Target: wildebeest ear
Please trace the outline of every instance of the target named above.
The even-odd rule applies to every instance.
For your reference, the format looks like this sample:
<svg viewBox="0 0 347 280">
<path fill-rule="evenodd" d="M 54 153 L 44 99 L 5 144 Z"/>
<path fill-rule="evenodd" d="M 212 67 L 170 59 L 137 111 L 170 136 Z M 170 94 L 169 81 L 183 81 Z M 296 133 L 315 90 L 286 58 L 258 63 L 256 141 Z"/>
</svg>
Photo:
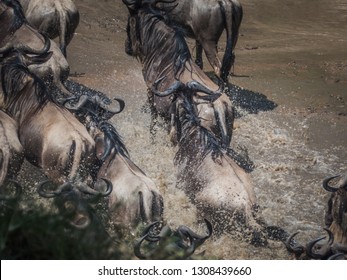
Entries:
<svg viewBox="0 0 347 280">
<path fill-rule="evenodd" d="M 99 136 L 95 138 L 95 143 L 96 157 L 100 160 L 102 159 L 105 152 L 105 147 L 104 138 L 100 136 Z"/>
<path fill-rule="evenodd" d="M 109 138 L 104 136 L 97 136 L 95 139 L 95 143 L 96 157 L 103 162 L 110 153 L 112 148 L 112 146 L 111 142 Z"/>
</svg>

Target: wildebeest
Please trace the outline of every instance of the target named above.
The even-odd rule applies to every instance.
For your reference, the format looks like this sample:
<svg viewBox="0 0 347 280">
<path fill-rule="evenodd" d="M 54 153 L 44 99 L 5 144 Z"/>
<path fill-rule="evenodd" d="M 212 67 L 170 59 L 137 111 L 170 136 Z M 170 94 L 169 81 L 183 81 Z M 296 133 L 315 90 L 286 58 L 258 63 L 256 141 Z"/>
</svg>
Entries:
<svg viewBox="0 0 347 280">
<path fill-rule="evenodd" d="M 253 183 L 245 170 L 238 165 L 232 157 L 232 152 L 230 148 L 223 146 L 218 138 L 202 126 L 201 124 L 196 106 L 185 97 L 182 102 L 176 105 L 179 111 L 178 115 L 177 124 L 179 128 L 179 148 L 175 156 L 174 163 L 176 167 L 177 183 L 179 188 L 183 189 L 193 202 L 197 205 L 200 215 L 208 219 L 213 223 L 216 233 L 226 232 L 224 231 L 233 232 L 238 226 L 243 224 L 252 229 L 252 234 L 258 233 L 261 229 L 255 219 L 255 211 L 257 207 L 256 198 L 253 187 Z M 245 163 L 239 162 L 240 166 Z M 253 239 L 253 235 L 249 238 Z M 251 242 L 258 242 L 254 240 Z"/>
<path fill-rule="evenodd" d="M 328 201 L 328 205 L 325 217 L 325 224 L 332 232 L 334 236 L 336 242 L 343 244 L 347 246 L 347 175 L 340 175 L 336 176 L 330 177 L 323 181 L 323 185 L 324 189 L 332 193 Z M 333 180 L 337 180 L 333 186 L 331 184 Z"/>
<path fill-rule="evenodd" d="M 18 135 L 18 127 L 16 121 L 0 109 L 0 187 L 8 179 L 14 179 L 19 171 L 22 165 L 24 159 L 23 148 L 19 140 Z"/>
<path fill-rule="evenodd" d="M 43 171 L 54 183 L 59 185 L 68 182 L 79 184 L 85 184 L 92 179 L 90 175 L 95 165 L 96 160 L 95 151 L 95 143 L 84 126 L 66 109 L 52 102 L 52 97 L 43 83 L 38 77 L 28 71 L 28 65 L 34 63 L 40 64 L 50 58 L 51 52 L 40 56 L 30 57 L 17 51 L 14 51 L 6 56 L 2 62 L 1 77 L 5 99 L 5 109 L 7 113 L 17 121 L 19 138 L 24 150 L 25 157 L 28 161 L 42 169 Z"/>
<path fill-rule="evenodd" d="M 66 88 L 64 84 L 69 74 L 70 69 L 67 61 L 55 42 L 46 37 L 41 34 L 34 28 L 28 24 L 21 6 L 17 0 L 10 1 L 6 0 L 0 2 L 0 23 L 2 27 L 0 31 L 0 54 L 16 49 L 29 54 L 40 54 L 44 53 L 48 50 L 52 52 L 52 56 L 45 62 L 38 66 L 34 64 L 29 66 L 30 71 L 42 79 L 54 94 L 54 102 L 63 103 L 68 98 L 80 99 L 80 95 L 76 96 Z M 92 98 L 95 104 L 112 115 L 118 112 L 119 108 L 118 103 L 114 103 L 105 96 L 101 98 Z M 0 99 L 0 108 L 1 106 L 1 97 Z"/>
<path fill-rule="evenodd" d="M 230 100 L 222 91 L 222 86 L 217 85 L 193 62 L 187 45 L 182 34 L 178 32 L 166 23 L 167 18 L 161 11 L 151 4 L 145 3 L 141 4 L 141 1 L 127 1 L 122 1 L 128 6 L 130 14 L 128 18 L 126 52 L 130 55 L 138 57 L 142 64 L 144 80 L 150 90 L 149 97 L 152 105 L 159 114 L 174 122 L 172 112 L 173 110 L 172 101 L 174 97 L 173 93 L 180 91 L 194 92 L 193 97 L 194 101 L 197 105 L 199 111 L 199 115 L 204 126 L 215 134 L 222 140 L 224 145 L 229 146 L 232 132 L 233 114 L 233 108 Z M 137 5 L 136 9 L 132 9 L 133 5 Z"/>
<path fill-rule="evenodd" d="M 123 246 L 120 245 L 121 240 L 110 237 L 107 231 L 99 211 L 93 207 L 92 202 L 99 202 L 95 196 L 83 195 L 87 198 L 81 200 L 79 190 L 68 184 L 61 186 L 55 186 L 48 182 L 43 182 L 38 189 L 39 193 L 47 197 L 53 197 L 54 203 L 58 208 L 59 212 L 48 210 L 44 207 L 37 205 L 28 208 L 22 206 L 26 196 L 20 196 L 21 186 L 16 184 L 16 193 L 9 197 L 3 198 L 0 194 L 0 254 L 2 259 L 45 259 L 63 260 L 78 259 L 120 259 L 118 258 L 128 259 L 132 257 L 131 252 L 124 252 Z"/>
<path fill-rule="evenodd" d="M 97 197 L 104 197 L 109 195 L 112 191 L 112 184 L 108 184 L 106 190 L 96 190 L 77 185 L 75 186 L 68 182 L 58 186 L 58 187 L 53 184 L 53 189 L 50 189 L 51 181 L 47 180 L 40 183 L 37 189 L 39 194 L 43 197 L 48 198 L 54 198 L 54 202 L 58 209 L 60 214 L 74 227 L 80 229 L 85 229 L 93 223 L 99 224 L 101 222 L 97 217 L 93 208 L 89 204 L 85 196 L 88 195 L 90 196 L 89 201 Z"/>
<path fill-rule="evenodd" d="M 233 118 L 233 108 L 230 100 L 216 84 L 192 61 L 188 47 L 182 35 L 167 24 L 165 14 L 147 1 L 123 1 L 129 9 L 129 16 L 127 30 L 128 37 L 126 45 L 128 54 L 138 57 L 142 64 L 144 79 L 147 84 L 154 108 L 171 121 L 171 133 L 175 135 L 179 149 L 176 155 L 175 162 L 179 184 L 200 209 L 202 214 L 213 217 L 214 213 L 228 213 L 228 218 L 233 214 L 251 227 L 258 227 L 253 217 L 252 209 L 256 204 L 253 186 L 248 174 L 234 162 L 233 158 L 229 154 L 229 146 L 232 134 Z M 226 220 L 217 217 L 221 229 Z"/>
<path fill-rule="evenodd" d="M 3 82 L 5 98 L 5 110 L 17 120 L 19 128 L 19 138 L 23 146 L 26 159 L 33 164 L 41 169 L 54 184 L 63 187 L 71 184 L 78 192 L 99 193 L 90 186 L 101 186 L 103 179 L 108 184 L 115 184 L 110 196 L 110 205 L 114 207 L 119 206 L 123 210 L 114 214 L 115 221 L 125 226 L 136 225 L 140 222 L 150 222 L 160 219 L 162 212 L 162 199 L 154 183 L 148 178 L 141 171 L 126 155 L 124 145 L 118 143 L 120 138 L 112 126 L 99 124 L 95 129 L 98 133 L 94 134 L 83 125 L 65 108 L 54 103 L 47 89 L 40 79 L 28 71 L 27 65 L 33 63 L 41 63 L 49 58 L 50 54 L 30 57 L 15 50 L 3 58 L 1 77 Z"/>
<path fill-rule="evenodd" d="M 113 190 L 109 197 L 109 213 L 111 221 L 115 224 L 128 226 L 132 228 L 136 227 L 138 224 L 158 221 L 162 220 L 163 210 L 163 199 L 156 185 L 130 158 L 127 150 L 115 128 L 109 123 L 104 121 L 98 125 L 100 129 L 103 133 L 96 131 L 94 138 L 96 143 L 96 153 L 102 164 L 97 175 L 100 178 L 106 178 L 113 184 Z"/>
<path fill-rule="evenodd" d="M 59 36 L 59 42 L 60 48 L 64 56 L 66 57 L 66 48 L 71 41 L 74 35 L 74 33 L 79 23 L 79 12 L 73 1 L 69 0 L 19 0 L 20 4 L 21 4 L 26 18 L 29 23 L 39 31 L 47 35 L 51 40 Z"/>
<path fill-rule="evenodd" d="M 328 234 L 328 240 L 325 242 L 326 236 L 323 236 L 310 241 L 304 246 L 295 242 L 294 238 L 299 232 L 292 234 L 285 243 L 287 248 L 289 252 L 294 254 L 294 259 L 313 259 L 326 260 L 324 259 L 336 260 L 340 259 L 342 260 L 347 259 L 347 245 L 339 243 L 340 242 L 335 242 L 334 235 L 328 228 L 323 228 Z"/>
<path fill-rule="evenodd" d="M 17 0 L 4 0 L 0 2 L 0 23 L 2 27 L 0 31 L 0 54 L 16 49 L 29 54 L 42 54 L 48 51 L 48 50 L 52 52 L 52 56 L 38 67 L 37 65 L 30 65 L 29 69 L 48 84 L 56 86 L 63 95 L 70 96 L 71 94 L 64 86 L 62 82 L 67 79 L 70 70 L 69 65 L 66 59 L 55 42 L 46 37 L 41 34 L 34 28 L 27 23 L 24 13 L 20 4 Z"/>
<path fill-rule="evenodd" d="M 241 4 L 236 0 L 153 0 L 152 2 L 156 3 L 167 12 L 172 21 L 184 30 L 186 36 L 196 39 L 196 63 L 202 68 L 203 64 L 202 53 L 203 49 L 209 62 L 217 76 L 221 77 L 222 80 L 227 81 L 231 68 L 234 63 L 235 57 L 234 53 L 239 34 L 239 31 L 243 15 L 243 10 Z M 219 60 L 217 47 L 218 43 L 224 29 L 226 32 L 226 46 L 222 62 Z"/>
<path fill-rule="evenodd" d="M 315 259 L 347 259 L 347 175 L 339 175 L 330 177 L 323 180 L 323 188 L 327 191 L 332 193 L 328 201 L 325 217 L 325 226 L 324 230 L 328 233 L 328 241 L 324 241 L 326 237 L 320 237 L 309 242 L 304 246 L 296 243 L 294 239 L 298 232 L 291 235 L 286 242 L 287 249 L 294 254 L 296 258 L 304 259 L 308 258 Z"/>
<path fill-rule="evenodd" d="M 158 234 L 153 234 L 154 229 L 160 222 L 151 223 L 143 232 L 141 237 L 136 242 L 134 247 L 135 255 L 141 259 L 187 259 L 194 253 L 196 249 L 204 243 L 212 234 L 212 226 L 209 221 L 205 219 L 205 222 L 207 226 L 208 233 L 203 236 L 196 233 L 186 226 L 180 226 L 174 231 L 167 225 L 163 226 Z M 146 241 L 148 241 L 149 251 L 143 253 L 140 247 L 146 247 L 142 244 Z"/>
</svg>

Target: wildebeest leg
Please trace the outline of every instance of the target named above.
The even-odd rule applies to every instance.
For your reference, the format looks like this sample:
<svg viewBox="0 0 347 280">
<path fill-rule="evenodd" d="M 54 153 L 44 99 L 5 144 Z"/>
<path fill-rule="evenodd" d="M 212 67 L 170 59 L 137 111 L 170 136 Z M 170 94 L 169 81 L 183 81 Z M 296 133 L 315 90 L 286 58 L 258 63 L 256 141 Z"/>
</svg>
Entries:
<svg viewBox="0 0 347 280">
<path fill-rule="evenodd" d="M 203 49 L 201 44 L 197 39 L 196 42 L 196 57 L 195 61 L 198 66 L 202 69 L 203 69 L 203 65 L 202 52 Z"/>
<path fill-rule="evenodd" d="M 79 13 L 77 10 L 72 12 L 70 11 L 67 12 L 66 19 L 64 17 L 65 22 L 61 22 L 60 24 L 62 25 L 61 30 L 65 33 L 61 33 L 60 38 L 60 47 L 65 57 L 67 57 L 67 50 L 66 52 L 67 47 L 70 43 L 74 36 L 74 32 L 77 27 L 79 23 Z"/>
<path fill-rule="evenodd" d="M 214 71 L 217 76 L 220 76 L 221 63 L 218 57 L 217 48 L 217 44 L 215 41 L 209 40 L 204 40 L 206 41 L 202 41 L 202 46 L 205 52 L 207 58 L 213 68 Z"/>
</svg>

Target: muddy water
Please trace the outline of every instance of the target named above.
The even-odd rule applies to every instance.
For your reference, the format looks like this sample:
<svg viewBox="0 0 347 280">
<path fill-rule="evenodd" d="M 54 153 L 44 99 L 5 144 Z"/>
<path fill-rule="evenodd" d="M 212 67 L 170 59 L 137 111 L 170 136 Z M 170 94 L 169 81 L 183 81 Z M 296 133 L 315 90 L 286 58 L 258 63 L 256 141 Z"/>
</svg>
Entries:
<svg viewBox="0 0 347 280">
<path fill-rule="evenodd" d="M 251 174 L 254 183 L 261 214 L 268 224 L 281 226 L 289 232 L 300 230 L 299 240 L 304 242 L 323 233 L 324 213 L 328 196 L 321 188 L 321 182 L 327 176 L 346 172 L 347 144 L 347 31 L 345 27 L 347 22 L 347 2 L 339 0 L 301 0 L 296 1 L 280 0 L 265 0 L 261 1 L 241 0 L 244 8 L 244 18 L 236 53 L 235 76 L 229 79 L 234 86 L 232 97 L 238 113 L 232 145 L 237 150 L 246 149 L 256 168 Z M 123 137 L 133 159 L 157 184 L 164 196 L 165 204 L 165 218 L 173 227 L 184 224 L 202 232 L 204 227 L 197 223 L 196 210 L 183 193 L 175 188 L 174 166 L 172 160 L 176 149 L 170 146 L 165 129 L 158 125 L 156 138 L 151 139 L 149 132 L 150 115 L 146 109 L 146 90 L 139 62 L 124 53 L 124 46 L 127 11 L 120 0 L 75 0 L 81 14 L 81 21 L 74 38 L 68 49 L 68 58 L 72 73 L 85 73 L 74 80 L 101 91 L 106 94 L 123 98 L 126 103 L 126 109 L 112 120 Z M 224 234 L 218 239 L 208 241 L 203 247 L 208 257 L 224 259 L 286 259 L 290 257 L 280 242 L 271 241 L 267 247 L 258 248 Z M 222 42 L 219 47 L 222 53 L 224 46 Z M 206 66 L 206 71 L 212 70 Z"/>
</svg>

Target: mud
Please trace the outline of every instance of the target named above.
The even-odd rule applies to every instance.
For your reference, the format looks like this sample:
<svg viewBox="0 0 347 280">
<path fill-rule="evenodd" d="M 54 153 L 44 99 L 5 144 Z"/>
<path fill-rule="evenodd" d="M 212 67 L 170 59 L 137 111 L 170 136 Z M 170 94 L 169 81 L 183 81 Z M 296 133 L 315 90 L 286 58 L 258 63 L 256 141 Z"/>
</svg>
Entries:
<svg viewBox="0 0 347 280">
<path fill-rule="evenodd" d="M 347 30 L 345 26 L 347 18 L 347 4 L 342 0 L 312 0 L 308 1 L 270 0 L 259 1 L 241 0 L 244 10 L 244 17 L 237 47 L 234 74 L 230 79 L 234 89 L 232 98 L 238 113 L 232 143 L 233 148 L 240 151 L 246 149 L 250 158 L 255 162 L 255 170 L 251 173 L 260 207 L 260 214 L 268 224 L 280 226 L 288 232 L 301 231 L 297 239 L 303 243 L 314 237 L 324 234 L 324 210 L 329 196 L 321 187 L 323 179 L 328 176 L 346 172 L 347 140 Z M 175 178 L 172 160 L 176 149 L 170 145 L 165 129 L 158 125 L 157 137 L 151 139 L 149 132 L 150 115 L 146 107 L 146 87 L 143 81 L 140 63 L 124 53 L 126 31 L 127 11 L 121 0 L 75 0 L 82 17 L 75 36 L 67 51 L 72 74 L 76 73 L 84 75 L 70 78 L 103 92 L 111 97 L 121 97 L 126 103 L 126 110 L 112 119 L 128 147 L 131 157 L 157 184 L 164 196 L 165 210 L 165 220 L 174 227 L 184 224 L 203 232 L 203 224 L 197 223 L 196 210 L 184 194 L 175 187 Z M 270 241 L 267 247 L 255 247 L 241 240 L 236 240 L 225 234 L 219 238 L 207 241 L 203 247 L 207 257 L 222 259 L 291 259 L 281 242 Z M 222 53 L 225 45 L 221 41 L 218 48 Z M 206 71 L 212 72 L 205 61 Z M 189 42 L 193 50 L 193 42 Z"/>
</svg>

